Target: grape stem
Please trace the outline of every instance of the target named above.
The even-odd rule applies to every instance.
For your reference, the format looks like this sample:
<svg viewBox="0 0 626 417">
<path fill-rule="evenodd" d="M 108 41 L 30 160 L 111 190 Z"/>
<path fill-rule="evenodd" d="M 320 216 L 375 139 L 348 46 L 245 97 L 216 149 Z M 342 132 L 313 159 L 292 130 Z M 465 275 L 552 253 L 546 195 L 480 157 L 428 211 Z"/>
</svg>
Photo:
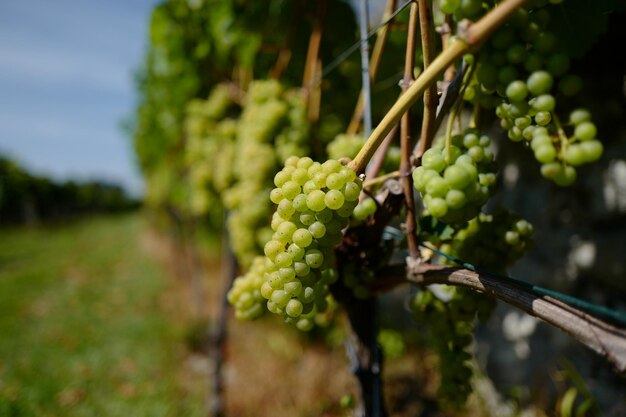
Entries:
<svg viewBox="0 0 626 417">
<path fill-rule="evenodd" d="M 407 244 L 409 251 L 409 256 L 414 259 L 418 257 L 420 253 L 416 232 L 415 205 L 411 172 L 411 127 L 410 112 L 408 108 L 406 112 L 401 119 L 400 132 L 401 161 L 400 166 L 401 180 L 405 201 L 406 216 L 405 221 L 405 229 L 407 237 Z M 403 94 L 408 89 L 410 84 L 413 80 L 413 72 L 415 57 L 415 46 L 417 34 L 418 12 L 418 6 L 415 2 L 411 4 L 406 46 L 404 75 L 402 85 Z"/>
<path fill-rule="evenodd" d="M 429 88 L 425 90 L 423 99 L 424 103 L 420 140 L 414 156 L 419 159 L 423 154 L 431 145 L 436 128 L 436 114 L 438 102 L 436 83 L 432 83 Z M 434 27 L 432 12 L 432 0 L 418 0 L 423 66 L 426 68 L 430 65 L 433 59 L 434 49 L 433 37 Z"/>
<path fill-rule="evenodd" d="M 391 179 L 399 178 L 401 174 L 400 175 L 400 171 L 394 171 L 387 174 L 377 177 L 376 177 L 371 180 L 364 182 L 363 187 L 365 189 L 370 188 L 376 185 L 382 184 L 388 180 Z"/>
<path fill-rule="evenodd" d="M 558 117 L 555 112 L 551 112 L 551 116 L 557 129 L 557 133 L 561 144 L 560 149 L 561 157 L 565 150 L 569 142 L 568 138 L 563 128 L 559 118 Z"/>
<path fill-rule="evenodd" d="M 436 58 L 409 87 L 405 93 L 400 96 L 375 129 L 350 165 L 355 172 L 362 173 L 365 167 L 386 135 L 423 93 L 428 88 L 435 83 L 438 77 L 461 56 L 484 41 L 489 35 L 505 22 L 507 18 L 526 2 L 526 0 L 505 0 L 478 21 L 470 25 L 460 37 L 441 53 Z"/>
</svg>

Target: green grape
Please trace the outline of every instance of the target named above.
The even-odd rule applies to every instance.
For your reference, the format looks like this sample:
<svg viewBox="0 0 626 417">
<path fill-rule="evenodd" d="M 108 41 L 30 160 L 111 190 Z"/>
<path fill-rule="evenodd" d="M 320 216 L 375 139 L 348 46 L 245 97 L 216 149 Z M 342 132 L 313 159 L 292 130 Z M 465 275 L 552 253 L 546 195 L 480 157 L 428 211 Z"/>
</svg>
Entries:
<svg viewBox="0 0 626 417">
<path fill-rule="evenodd" d="M 445 216 L 448 212 L 448 206 L 445 200 L 441 198 L 436 197 L 425 201 L 426 206 L 429 211 L 434 217 L 441 218 Z"/>
<path fill-rule="evenodd" d="M 581 144 L 571 144 L 566 148 L 564 155 L 564 160 L 569 164 L 575 166 L 579 166 L 585 164 L 587 161 L 587 156 L 585 151 Z"/>
<path fill-rule="evenodd" d="M 553 96 L 548 94 L 543 94 L 534 98 L 531 102 L 531 106 L 538 112 L 550 112 L 555 109 L 556 102 Z"/>
<path fill-rule="evenodd" d="M 506 89 L 506 96 L 512 101 L 521 101 L 525 99 L 527 95 L 529 90 L 526 84 L 523 81 L 518 80 L 510 82 Z"/>
<path fill-rule="evenodd" d="M 311 233 L 306 229 L 302 228 L 295 231 L 292 236 L 293 243 L 297 245 L 302 248 L 308 247 L 313 241 L 313 237 Z"/>
<path fill-rule="evenodd" d="M 576 179 L 577 175 L 575 169 L 570 166 L 565 166 L 553 179 L 556 184 L 560 186 L 568 186 L 574 183 Z"/>
<path fill-rule="evenodd" d="M 376 202 L 371 197 L 367 197 L 360 203 L 354 208 L 353 216 L 356 221 L 362 221 L 373 214 L 374 214 L 377 208 Z"/>
<path fill-rule="evenodd" d="M 534 153 L 536 158 L 539 162 L 545 164 L 554 161 L 557 153 L 555 147 L 550 144 L 546 144 L 544 145 L 538 146 Z"/>
<path fill-rule="evenodd" d="M 340 209 L 343 204 L 345 200 L 344 195 L 341 191 L 335 189 L 331 189 L 326 193 L 324 201 L 327 207 L 332 210 L 336 210 Z"/>
<path fill-rule="evenodd" d="M 446 14 L 451 14 L 455 13 L 458 8 L 459 8 L 461 4 L 461 0 L 441 0 L 440 4 L 439 5 L 441 12 L 445 13 Z"/>
<path fill-rule="evenodd" d="M 595 126 L 592 122 L 588 121 L 583 121 L 576 125 L 574 132 L 574 137 L 582 141 L 586 141 L 595 138 L 597 131 Z"/>
<path fill-rule="evenodd" d="M 591 140 L 580 143 L 580 145 L 583 149 L 586 155 L 586 162 L 593 162 L 597 160 L 602 156 L 603 150 L 603 146 L 601 142 L 597 140 Z"/>
<path fill-rule="evenodd" d="M 576 109 L 570 113 L 569 120 L 571 124 L 577 125 L 591 120 L 591 115 L 588 110 L 584 109 Z"/>
<path fill-rule="evenodd" d="M 307 199 L 307 205 L 309 209 L 318 212 L 322 211 L 326 208 L 325 195 L 324 191 L 319 190 L 315 190 L 308 194 Z"/>
<path fill-rule="evenodd" d="M 539 96 L 539 95 L 548 93 L 551 89 L 553 84 L 553 77 L 549 72 L 545 71 L 534 71 L 529 75 L 527 82 L 529 92 L 534 96 Z"/>
<path fill-rule="evenodd" d="M 549 124 L 552 120 L 552 118 L 550 112 L 546 111 L 540 111 L 535 115 L 534 119 L 536 123 L 540 126 L 545 126 Z"/>
<path fill-rule="evenodd" d="M 326 226 L 321 222 L 317 221 L 310 225 L 308 229 L 311 234 L 314 238 L 319 239 L 323 237 L 326 233 Z"/>
</svg>

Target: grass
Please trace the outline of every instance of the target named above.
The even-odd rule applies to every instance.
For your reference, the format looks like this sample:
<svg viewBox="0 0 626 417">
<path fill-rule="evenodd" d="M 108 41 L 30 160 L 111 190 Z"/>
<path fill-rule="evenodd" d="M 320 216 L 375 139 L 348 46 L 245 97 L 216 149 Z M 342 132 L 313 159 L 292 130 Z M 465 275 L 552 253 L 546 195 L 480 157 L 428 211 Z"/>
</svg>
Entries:
<svg viewBox="0 0 626 417">
<path fill-rule="evenodd" d="M 0 231 L 0 416 L 189 416 L 204 415 L 202 392 L 189 392 L 179 376 L 184 351 L 181 344 L 182 325 L 168 317 L 161 301 L 170 284 L 167 275 L 140 245 L 145 230 L 137 214 L 84 220 L 63 227 L 21 228 Z"/>
</svg>

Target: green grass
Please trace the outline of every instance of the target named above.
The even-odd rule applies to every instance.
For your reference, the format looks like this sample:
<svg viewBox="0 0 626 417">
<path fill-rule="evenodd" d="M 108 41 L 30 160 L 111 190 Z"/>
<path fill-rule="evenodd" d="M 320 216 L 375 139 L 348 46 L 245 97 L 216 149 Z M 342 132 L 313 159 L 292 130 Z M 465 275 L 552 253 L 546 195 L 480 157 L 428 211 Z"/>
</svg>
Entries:
<svg viewBox="0 0 626 417">
<path fill-rule="evenodd" d="M 163 311 L 161 300 L 167 295 L 168 281 L 166 274 L 139 245 L 144 228 L 138 214 L 85 220 L 63 226 L 29 229 L 20 228 L 0 231 L 0 416 L 193 416 L 203 414 L 201 393 L 190 394 L 183 389 L 182 371 L 181 325 Z"/>
</svg>

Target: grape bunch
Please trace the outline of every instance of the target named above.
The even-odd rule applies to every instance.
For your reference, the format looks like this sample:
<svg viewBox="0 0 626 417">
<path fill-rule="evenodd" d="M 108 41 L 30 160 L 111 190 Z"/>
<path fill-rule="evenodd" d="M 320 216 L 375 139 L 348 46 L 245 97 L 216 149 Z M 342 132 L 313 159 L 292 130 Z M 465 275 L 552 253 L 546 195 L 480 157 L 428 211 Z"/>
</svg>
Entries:
<svg viewBox="0 0 626 417">
<path fill-rule="evenodd" d="M 278 206 L 271 220 L 272 237 L 264 246 L 265 257 L 264 279 L 260 287 L 260 293 L 267 301 L 267 307 L 270 312 L 282 315 L 288 323 L 292 323 L 302 331 L 313 328 L 315 315 L 326 310 L 329 302 L 328 286 L 339 278 L 334 265 L 334 248 L 343 238 L 342 229 L 348 225 L 348 220 L 357 204 L 361 189 L 361 181 L 351 169 L 334 160 L 329 160 L 321 164 L 308 157 L 299 158 L 294 156 L 287 159 L 284 168 L 274 176 L 275 187 L 270 194 L 270 200 Z M 245 280 L 245 276 L 237 279 Z"/>
<path fill-rule="evenodd" d="M 533 130 L 530 146 L 534 152 L 535 158 L 542 164 L 541 172 L 544 177 L 554 181 L 557 185 L 564 186 L 571 185 L 577 178 L 575 167 L 597 161 L 603 154 L 603 143 L 596 139 L 596 127 L 590 119 L 590 113 L 584 109 L 578 109 L 571 112 L 569 118 L 569 124 L 572 128 L 572 135 L 568 138 L 562 129 L 552 132 L 545 128 L 538 128 Z"/>
<path fill-rule="evenodd" d="M 184 158 L 187 174 L 188 196 L 183 199 L 188 207 L 190 214 L 197 216 L 207 216 L 217 224 L 222 224 L 222 204 L 220 196 L 220 187 L 225 181 L 229 185 L 232 169 L 213 162 L 216 155 L 220 155 L 220 161 L 229 160 L 236 135 L 236 123 L 231 119 L 226 118 L 226 114 L 235 106 L 226 86 L 220 84 L 214 87 L 206 100 L 196 99 L 192 100 L 188 103 L 184 122 L 186 138 L 184 154 Z"/>
<path fill-rule="evenodd" d="M 473 373 L 471 365 L 472 354 L 467 351 L 473 340 L 474 321 L 477 316 L 481 319 L 489 316 L 493 308 L 494 301 L 487 297 L 463 288 L 444 286 L 437 286 L 437 292 L 433 286 L 420 291 L 410 300 L 409 306 L 415 319 L 422 324 L 426 325 L 431 335 L 430 340 L 433 348 L 438 355 L 440 364 L 441 380 L 438 392 L 438 399 L 446 406 L 453 408 L 460 408 L 465 402 L 472 390 L 470 382 Z"/>
<path fill-rule="evenodd" d="M 466 221 L 476 216 L 489 197 L 496 179 L 493 161 L 493 154 L 488 148 L 491 139 L 485 135 L 479 136 L 477 131 L 468 128 L 463 134 L 455 135 L 451 138 L 451 142 L 448 147 L 442 143 L 437 144 L 425 152 L 422 158 L 422 165 L 413 171 L 414 186 L 421 193 L 424 204 L 432 216 L 446 223 L 458 223 Z"/>
<path fill-rule="evenodd" d="M 263 244 L 271 237 L 272 231 L 267 225 L 271 217 L 271 204 L 267 198 L 267 193 L 271 190 L 273 174 L 289 155 L 305 155 L 309 152 L 308 144 L 309 126 L 303 101 L 300 95 L 292 91 L 287 91 L 275 80 L 262 80 L 251 83 L 244 102 L 244 106 L 238 122 L 236 142 L 232 151 L 238 157 L 232 162 L 233 180 L 232 185 L 223 191 L 222 196 L 225 207 L 230 211 L 227 223 L 233 250 L 241 265 L 245 267 L 249 266 L 255 257 L 262 253 Z M 219 160 L 223 155 L 215 154 L 215 160 Z"/>
<path fill-rule="evenodd" d="M 588 111 L 582 110 L 574 111 L 569 119 L 574 128 L 573 134 L 568 138 L 558 119 L 556 111 L 558 96 L 570 97 L 578 94 L 582 85 L 581 77 L 569 73 L 570 61 L 568 54 L 559 50 L 558 39 L 549 29 L 550 18 L 549 9 L 543 8 L 546 2 L 536 1 L 527 8 L 519 9 L 505 26 L 498 30 L 478 55 L 474 79 L 465 91 L 464 98 L 485 107 L 496 107 L 496 114 L 511 140 L 516 142 L 529 141 L 535 157 L 542 165 L 541 174 L 562 186 L 571 185 L 576 179 L 575 167 L 599 159 L 603 149 L 602 144 L 595 138 L 596 130 Z M 474 64 L 474 60 L 471 56 L 466 62 Z"/>
<path fill-rule="evenodd" d="M 365 139 L 360 135 L 339 134 L 326 146 L 327 155 L 329 159 L 336 159 L 338 160 L 345 157 L 352 159 L 356 156 L 365 143 Z"/>
<path fill-rule="evenodd" d="M 455 232 L 450 241 L 440 246 L 443 252 L 480 267 L 497 272 L 504 272 L 506 267 L 511 265 L 521 258 L 531 243 L 533 228 L 529 222 L 507 211 L 502 210 L 492 214 L 480 213 L 477 217 L 469 221 L 466 227 Z"/>
</svg>

